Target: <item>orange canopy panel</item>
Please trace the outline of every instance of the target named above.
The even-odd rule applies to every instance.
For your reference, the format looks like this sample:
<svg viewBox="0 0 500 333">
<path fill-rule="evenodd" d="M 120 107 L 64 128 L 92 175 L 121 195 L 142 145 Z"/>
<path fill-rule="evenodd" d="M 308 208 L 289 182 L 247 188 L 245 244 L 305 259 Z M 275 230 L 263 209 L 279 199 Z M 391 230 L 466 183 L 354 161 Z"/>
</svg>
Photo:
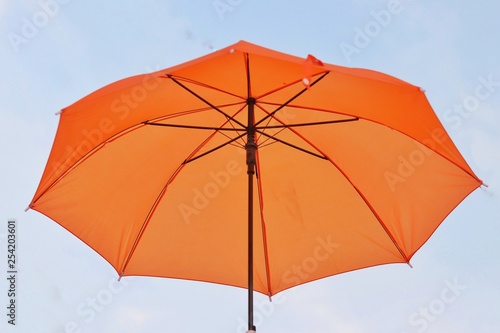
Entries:
<svg viewBox="0 0 500 333">
<path fill-rule="evenodd" d="M 134 275 L 176 278 L 210 282 L 247 288 L 248 186 L 248 134 L 254 134 L 256 147 L 255 177 L 251 179 L 253 206 L 253 281 L 255 290 L 270 295 L 306 282 L 370 266 L 392 263 L 407 263 L 453 209 L 471 192 L 482 184 L 461 155 L 433 111 L 422 89 L 390 76 L 370 70 L 347 68 L 323 63 L 315 58 L 299 58 L 241 41 L 226 48 L 174 67 L 121 80 L 96 91 L 63 110 L 53 147 L 40 183 L 30 206 L 54 220 L 103 256 L 121 276 Z"/>
</svg>

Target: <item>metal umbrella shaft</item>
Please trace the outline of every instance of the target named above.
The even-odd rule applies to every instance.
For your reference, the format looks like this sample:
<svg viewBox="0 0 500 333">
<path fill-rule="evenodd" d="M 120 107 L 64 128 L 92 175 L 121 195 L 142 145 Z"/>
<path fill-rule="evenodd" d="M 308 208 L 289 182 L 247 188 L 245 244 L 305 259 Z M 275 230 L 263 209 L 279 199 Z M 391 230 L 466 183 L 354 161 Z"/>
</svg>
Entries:
<svg viewBox="0 0 500 333">
<path fill-rule="evenodd" d="M 248 106 L 247 142 L 245 146 L 246 152 L 246 159 L 248 179 L 248 331 L 255 331 L 255 327 L 253 323 L 253 185 L 255 172 L 256 156 L 257 145 L 255 141 L 255 125 L 254 112 L 255 98 L 248 98 L 247 102 Z"/>
</svg>

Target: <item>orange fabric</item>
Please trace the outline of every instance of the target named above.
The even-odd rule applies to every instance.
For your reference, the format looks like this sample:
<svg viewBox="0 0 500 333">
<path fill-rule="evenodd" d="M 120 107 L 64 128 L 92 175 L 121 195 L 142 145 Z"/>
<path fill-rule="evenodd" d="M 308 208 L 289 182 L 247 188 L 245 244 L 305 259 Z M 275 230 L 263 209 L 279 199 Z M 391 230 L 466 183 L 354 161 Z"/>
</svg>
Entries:
<svg viewBox="0 0 500 333">
<path fill-rule="evenodd" d="M 242 41 L 231 46 L 187 63 L 153 73 L 126 78 L 102 88 L 63 110 L 53 147 L 45 170 L 30 207 L 53 219 L 100 254 L 122 275 L 143 275 L 197 280 L 243 287 L 247 287 L 247 181 L 244 144 L 248 92 L 256 99 L 255 118 L 257 122 L 304 89 L 304 76 L 316 83 L 258 126 L 269 126 L 263 133 L 276 137 L 276 141 L 258 133 L 257 174 L 254 196 L 254 286 L 256 291 L 271 295 L 297 285 L 336 274 L 375 265 L 408 262 L 450 212 L 472 191 L 482 183 L 467 164 L 436 117 L 423 92 L 417 87 L 387 75 L 369 70 L 346 68 L 288 55 Z M 240 130 L 234 131 L 177 128 L 147 125 L 147 121 Z M 275 126 L 350 119 L 354 121 L 279 129 Z M 230 120 L 184 88 L 181 84 L 235 119 Z M 203 155 L 239 135 L 243 136 L 230 144 Z M 246 75 L 247 64 L 250 72 L 249 82 Z M 297 148 L 325 157 L 320 158 Z"/>
</svg>

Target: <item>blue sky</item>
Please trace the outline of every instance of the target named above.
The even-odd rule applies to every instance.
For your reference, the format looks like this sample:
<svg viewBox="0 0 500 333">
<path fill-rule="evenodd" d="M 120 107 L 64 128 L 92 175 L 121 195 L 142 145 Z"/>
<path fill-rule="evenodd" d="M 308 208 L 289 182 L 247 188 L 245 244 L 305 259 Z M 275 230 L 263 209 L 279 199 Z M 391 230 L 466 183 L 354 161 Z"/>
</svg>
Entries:
<svg viewBox="0 0 500 333">
<path fill-rule="evenodd" d="M 209 284 L 150 278 L 125 278 L 118 282 L 115 272 L 104 260 L 52 221 L 33 211 L 24 212 L 37 186 L 52 144 L 58 121 L 57 111 L 104 85 L 124 77 L 169 67 L 243 40 L 303 57 L 312 54 L 324 62 L 380 70 L 424 88 L 428 98 L 445 127 L 477 175 L 490 186 L 474 192 L 450 215 L 430 240 L 412 259 L 413 268 L 403 265 L 388 265 L 335 276 L 285 291 L 269 303 L 265 297 L 256 294 L 256 322 L 259 332 L 366 333 L 467 332 L 500 333 L 500 298 L 499 269 L 500 199 L 498 193 L 500 177 L 500 45 L 496 36 L 500 30 L 500 5 L 493 1 L 431 1 L 427 0 L 351 1 L 288 1 L 234 0 L 156 1 L 0 0 L 0 143 L 1 151 L 0 196 L 0 328 L 5 332 L 242 332 L 246 317 L 246 292 L 239 289 Z M 6 236 L 8 219 L 17 219 L 18 260 L 17 315 L 15 328 L 7 323 L 7 255 Z"/>
</svg>

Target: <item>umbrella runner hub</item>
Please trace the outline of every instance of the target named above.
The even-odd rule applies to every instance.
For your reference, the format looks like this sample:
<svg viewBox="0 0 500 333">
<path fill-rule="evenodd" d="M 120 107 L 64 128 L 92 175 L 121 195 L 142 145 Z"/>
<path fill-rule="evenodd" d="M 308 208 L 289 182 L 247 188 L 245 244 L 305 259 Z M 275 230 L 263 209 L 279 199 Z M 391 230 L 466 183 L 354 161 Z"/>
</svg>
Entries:
<svg viewBox="0 0 500 333">
<path fill-rule="evenodd" d="M 247 174 L 255 174 L 256 155 L 257 145 L 255 141 L 255 137 L 256 129 L 254 115 L 254 106 L 257 101 L 253 98 L 248 98 L 247 102 L 248 106 L 248 115 L 247 138 L 247 142 L 245 146 L 246 154 L 246 163 L 248 167 Z"/>
</svg>

